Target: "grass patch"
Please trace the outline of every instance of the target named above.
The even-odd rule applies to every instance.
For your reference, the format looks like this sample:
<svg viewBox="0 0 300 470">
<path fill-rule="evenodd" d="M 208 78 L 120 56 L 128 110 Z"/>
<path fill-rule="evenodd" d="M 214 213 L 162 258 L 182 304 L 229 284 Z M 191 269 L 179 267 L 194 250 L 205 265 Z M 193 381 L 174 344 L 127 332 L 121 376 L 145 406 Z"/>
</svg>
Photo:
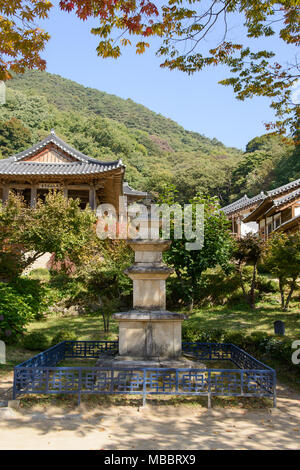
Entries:
<svg viewBox="0 0 300 470">
<path fill-rule="evenodd" d="M 300 339 L 300 315 L 299 302 L 292 302 L 289 312 L 282 312 L 276 298 L 273 293 L 272 300 L 276 301 L 274 306 L 268 301 L 258 302 L 255 310 L 251 310 L 246 304 L 241 304 L 210 307 L 204 307 L 200 309 L 196 309 L 190 314 L 188 319 L 183 323 L 202 329 L 217 329 L 217 328 L 240 331 L 242 330 L 245 334 L 249 334 L 253 332 L 262 331 L 270 334 L 274 334 L 274 321 L 281 320 L 285 322 L 285 333 L 287 337 Z"/>
<path fill-rule="evenodd" d="M 54 314 L 41 321 L 35 321 L 29 324 L 27 328 L 27 333 L 36 332 L 42 332 L 51 338 L 63 330 L 69 330 L 74 332 L 79 340 L 117 340 L 118 330 L 117 322 L 111 321 L 111 330 L 108 334 L 103 332 L 103 322 L 100 316 L 90 315 L 74 317 L 62 317 Z M 7 345 L 6 350 L 6 364 L 0 364 L 0 377 L 3 377 L 17 365 L 32 357 L 42 351 L 30 351 L 23 347 L 21 341 L 19 344 Z M 86 360 L 89 362 L 84 365 L 82 359 L 72 360 L 71 366 L 77 367 L 84 366 L 89 366 L 93 367 L 95 363 L 91 360 Z M 59 365 L 65 367 L 69 366 L 69 361 L 64 361 L 64 363 Z"/>
</svg>

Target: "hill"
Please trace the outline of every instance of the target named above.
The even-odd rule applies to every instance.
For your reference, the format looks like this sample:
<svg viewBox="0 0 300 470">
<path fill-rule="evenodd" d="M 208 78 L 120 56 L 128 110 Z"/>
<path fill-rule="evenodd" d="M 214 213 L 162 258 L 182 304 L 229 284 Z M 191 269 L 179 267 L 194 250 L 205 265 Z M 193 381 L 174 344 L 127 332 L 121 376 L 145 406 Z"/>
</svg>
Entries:
<svg viewBox="0 0 300 470">
<path fill-rule="evenodd" d="M 121 158 L 126 165 L 126 178 L 136 189 L 158 191 L 168 182 L 177 185 L 179 200 L 186 201 L 200 190 L 219 196 L 222 205 L 237 197 L 241 192 L 268 189 L 280 179 L 289 178 L 298 171 L 294 164 L 293 145 L 289 146 L 288 153 L 286 146 L 272 138 L 254 144 L 244 153 L 236 148 L 228 148 L 216 139 L 210 139 L 200 134 L 186 130 L 175 122 L 142 106 L 129 99 L 125 100 L 98 90 L 85 87 L 65 78 L 44 72 L 29 71 L 23 75 L 16 76 L 7 83 L 7 97 L 6 104 L 0 107 L 0 150 L 2 158 L 22 150 L 41 139 L 54 127 L 56 134 L 81 151 L 93 157 L 105 160 Z M 274 166 L 280 168 L 279 172 L 274 171 Z M 275 159 L 273 149 L 276 145 Z M 259 174 L 263 166 L 263 175 Z"/>
</svg>

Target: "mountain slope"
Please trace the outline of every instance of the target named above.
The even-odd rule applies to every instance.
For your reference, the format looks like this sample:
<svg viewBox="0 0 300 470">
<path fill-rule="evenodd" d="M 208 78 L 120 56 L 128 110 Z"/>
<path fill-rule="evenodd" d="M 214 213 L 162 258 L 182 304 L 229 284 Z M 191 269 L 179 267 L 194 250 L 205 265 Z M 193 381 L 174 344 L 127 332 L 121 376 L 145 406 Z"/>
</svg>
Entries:
<svg viewBox="0 0 300 470">
<path fill-rule="evenodd" d="M 287 147 L 275 138 L 262 136 L 250 142 L 245 153 L 235 148 L 228 148 L 216 139 L 210 139 L 200 134 L 186 130 L 175 122 L 160 115 L 135 102 L 80 85 L 70 80 L 44 72 L 35 72 L 26 73 L 15 77 L 7 83 L 7 99 L 5 105 L 0 106 L 0 156 L 5 157 L 22 150 L 46 136 L 53 127 L 57 135 L 84 153 L 102 160 L 121 158 L 126 165 L 126 179 L 138 189 L 160 192 L 167 184 L 175 184 L 178 191 L 178 199 L 185 203 L 199 191 L 217 195 L 223 205 L 234 199 L 240 194 L 247 191 L 251 194 L 286 182 L 299 172 L 293 144 Z"/>
</svg>

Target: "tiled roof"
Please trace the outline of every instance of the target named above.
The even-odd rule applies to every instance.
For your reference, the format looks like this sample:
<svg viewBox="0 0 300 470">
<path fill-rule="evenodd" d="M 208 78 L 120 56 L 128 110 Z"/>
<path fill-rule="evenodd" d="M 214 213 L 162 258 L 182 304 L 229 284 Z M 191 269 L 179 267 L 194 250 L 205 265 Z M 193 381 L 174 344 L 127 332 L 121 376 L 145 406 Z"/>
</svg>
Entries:
<svg viewBox="0 0 300 470">
<path fill-rule="evenodd" d="M 130 186 L 129 186 L 128 182 L 124 182 L 123 185 L 123 189 L 124 195 L 133 196 L 141 196 L 145 197 L 149 196 L 149 193 L 140 191 L 134 189 Z"/>
<path fill-rule="evenodd" d="M 104 162 L 87 156 L 68 145 L 51 131 L 51 134 L 47 136 L 44 140 L 36 144 L 29 149 L 14 155 L 6 159 L 0 160 L 0 175 L 62 175 L 95 174 L 113 170 L 117 168 L 124 167 L 121 160 L 119 160 L 108 162 Z M 48 163 L 29 161 L 24 161 L 24 158 L 34 154 L 48 145 L 51 142 L 78 161 L 67 163 Z"/>
<path fill-rule="evenodd" d="M 299 188 L 294 191 L 278 199 L 273 201 L 273 205 L 270 210 L 276 207 L 276 208 L 281 206 L 298 196 L 300 197 L 300 188 Z"/>
<path fill-rule="evenodd" d="M 222 208 L 221 210 L 227 215 L 228 215 L 242 209 L 244 209 L 254 204 L 255 203 L 260 201 L 266 198 L 266 196 L 262 191 L 261 193 L 257 195 L 252 198 L 250 198 L 246 195 L 242 198 L 229 205 Z"/>
<path fill-rule="evenodd" d="M 94 174 L 101 173 L 115 169 L 123 166 L 118 161 L 109 163 L 99 162 L 98 164 L 92 163 L 67 163 L 69 164 L 51 163 L 25 162 L 9 162 L 8 159 L 0 161 L 0 175 L 67 175 Z"/>
<path fill-rule="evenodd" d="M 272 190 L 268 191 L 267 194 L 272 197 L 287 191 L 291 190 L 291 189 L 300 187 L 300 179 L 297 179 L 287 184 Z"/>
</svg>

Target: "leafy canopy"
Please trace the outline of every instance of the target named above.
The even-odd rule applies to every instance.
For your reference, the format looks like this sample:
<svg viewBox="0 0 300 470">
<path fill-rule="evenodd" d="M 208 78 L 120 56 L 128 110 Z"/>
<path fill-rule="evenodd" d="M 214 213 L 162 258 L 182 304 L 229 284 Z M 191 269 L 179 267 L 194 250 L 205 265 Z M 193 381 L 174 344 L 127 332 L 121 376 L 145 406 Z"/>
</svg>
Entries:
<svg viewBox="0 0 300 470">
<path fill-rule="evenodd" d="M 104 58 L 108 57 L 119 58 L 122 47 L 134 45 L 137 54 L 143 54 L 150 45 L 151 38 L 156 45 L 155 37 L 162 40 L 156 54 L 162 58 L 161 66 L 186 72 L 193 73 L 212 65 L 227 65 L 234 76 L 219 82 L 224 85 L 231 85 L 238 99 L 243 100 L 257 95 L 272 98 L 271 106 L 275 111 L 278 118 L 277 122 L 268 128 L 276 127 L 281 133 L 288 127 L 296 128 L 299 117 L 299 107 L 291 101 L 292 88 L 299 77 L 299 65 L 296 59 L 287 65 L 276 62 L 274 51 L 262 50 L 253 50 L 234 40 L 230 36 L 236 23 L 237 14 L 243 23 L 248 37 L 253 39 L 276 36 L 289 45 L 298 46 L 300 41 L 299 26 L 299 0 L 210 0 L 206 2 L 199 0 L 167 0 L 163 2 L 155 2 L 148 0 L 131 1 L 107 0 L 60 0 L 61 9 L 69 12 L 74 11 L 80 19 L 85 20 L 90 17 L 99 19 L 99 26 L 92 28 L 91 33 L 101 38 L 97 48 L 98 55 Z M 221 32 L 220 37 L 214 33 L 218 27 Z M 137 40 L 133 40 L 133 36 L 137 36 Z"/>
<path fill-rule="evenodd" d="M 229 230 L 229 223 L 226 217 L 220 209 L 217 197 L 199 195 L 190 200 L 192 207 L 194 219 L 196 215 L 196 205 L 203 205 L 204 238 L 202 249 L 190 250 L 186 250 L 186 242 L 188 241 L 184 235 L 184 229 L 182 239 L 176 239 L 174 228 L 174 224 L 172 225 L 171 236 L 172 243 L 170 248 L 164 255 L 168 264 L 174 268 L 177 276 L 181 281 L 185 290 L 192 303 L 195 296 L 196 291 L 199 287 L 199 283 L 202 273 L 208 269 L 219 265 L 226 270 L 228 267 L 233 245 Z M 175 187 L 170 186 L 162 196 L 160 202 L 172 206 L 176 191 Z"/>
<path fill-rule="evenodd" d="M 35 209 L 28 208 L 20 197 L 11 194 L 6 204 L 0 206 L 0 275 L 14 278 L 28 266 L 45 253 L 55 253 L 56 259 L 61 260 L 67 258 L 75 264 L 80 263 L 83 249 L 96 237 L 95 230 L 96 215 L 89 209 L 81 210 L 78 200 L 66 199 L 61 193 L 49 192 L 46 197 L 44 203 L 39 200 Z"/>
<path fill-rule="evenodd" d="M 48 17 L 48 13 L 53 4 L 47 0 L 0 0 L 0 80 L 6 80 L 11 78 L 10 70 L 15 72 L 22 73 L 27 69 L 37 68 L 44 71 L 47 63 L 42 59 L 40 54 L 50 37 L 48 33 L 36 26 L 35 22 L 40 19 L 44 19 Z"/>
<path fill-rule="evenodd" d="M 287 310 L 293 293 L 297 285 L 297 280 L 300 276 L 300 231 L 288 234 L 286 233 L 281 233 L 275 234 L 269 239 L 265 255 L 265 259 L 266 265 L 274 275 L 276 275 L 279 280 L 279 284 L 281 295 L 281 305 L 283 310 Z M 290 288 L 286 298 L 285 297 L 285 291 L 288 286 Z"/>
</svg>

